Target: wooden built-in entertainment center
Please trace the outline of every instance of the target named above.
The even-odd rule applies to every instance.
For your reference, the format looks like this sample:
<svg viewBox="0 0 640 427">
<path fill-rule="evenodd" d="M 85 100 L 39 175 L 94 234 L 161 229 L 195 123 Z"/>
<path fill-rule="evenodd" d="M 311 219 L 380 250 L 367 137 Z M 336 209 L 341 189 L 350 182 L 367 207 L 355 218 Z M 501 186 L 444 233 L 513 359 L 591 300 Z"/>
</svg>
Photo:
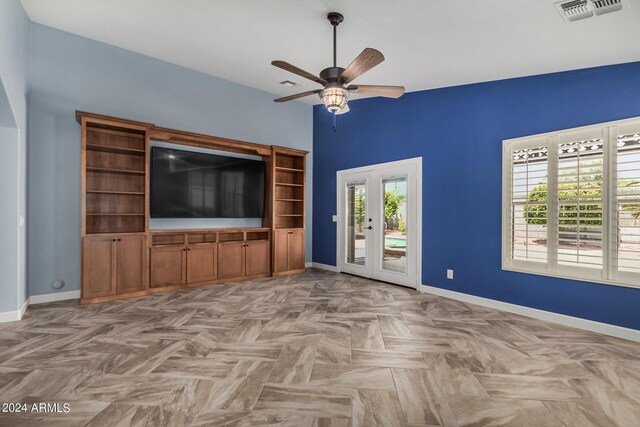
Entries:
<svg viewBox="0 0 640 427">
<path fill-rule="evenodd" d="M 151 124 L 78 111 L 76 117 L 81 126 L 81 214 L 82 270 L 81 303 L 93 303 L 144 295 L 154 292 L 254 278 L 300 273 L 305 269 L 305 177 L 306 151 L 251 143 L 159 127 Z M 150 140 L 195 147 L 261 156 L 266 165 L 264 214 L 261 227 L 226 229 L 149 230 L 150 184 Z"/>
</svg>

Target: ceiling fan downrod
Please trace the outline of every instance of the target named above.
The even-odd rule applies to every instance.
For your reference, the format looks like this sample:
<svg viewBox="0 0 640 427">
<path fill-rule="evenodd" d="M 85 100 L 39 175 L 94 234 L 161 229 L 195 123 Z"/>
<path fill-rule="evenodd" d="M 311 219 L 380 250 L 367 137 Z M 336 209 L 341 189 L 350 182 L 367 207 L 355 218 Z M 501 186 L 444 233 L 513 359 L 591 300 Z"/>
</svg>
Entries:
<svg viewBox="0 0 640 427">
<path fill-rule="evenodd" d="M 331 12 L 327 14 L 327 18 L 333 27 L 333 67 L 337 67 L 337 27 L 344 19 L 343 15 L 337 12 Z"/>
</svg>

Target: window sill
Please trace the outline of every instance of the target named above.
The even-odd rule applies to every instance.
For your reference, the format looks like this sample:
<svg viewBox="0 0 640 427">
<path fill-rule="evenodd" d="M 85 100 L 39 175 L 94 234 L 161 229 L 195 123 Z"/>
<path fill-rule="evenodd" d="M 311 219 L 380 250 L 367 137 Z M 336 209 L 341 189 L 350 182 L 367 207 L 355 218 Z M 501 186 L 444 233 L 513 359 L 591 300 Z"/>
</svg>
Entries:
<svg viewBox="0 0 640 427">
<path fill-rule="evenodd" d="M 613 286 L 626 287 L 636 289 L 640 289 L 640 280 L 623 281 L 619 280 L 614 280 L 599 278 L 599 279 L 574 276 L 555 272 L 532 271 L 522 268 L 511 266 L 507 266 L 503 264 L 502 266 L 502 270 L 520 273 L 550 277 L 589 283 Z"/>
</svg>

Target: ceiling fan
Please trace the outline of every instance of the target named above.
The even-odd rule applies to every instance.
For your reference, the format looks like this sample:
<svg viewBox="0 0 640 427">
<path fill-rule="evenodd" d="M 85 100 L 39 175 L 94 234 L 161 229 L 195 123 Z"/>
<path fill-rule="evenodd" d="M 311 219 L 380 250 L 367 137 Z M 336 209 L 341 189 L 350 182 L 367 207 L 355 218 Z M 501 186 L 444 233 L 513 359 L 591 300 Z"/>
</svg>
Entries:
<svg viewBox="0 0 640 427">
<path fill-rule="evenodd" d="M 365 48 L 346 69 L 337 66 L 337 46 L 336 41 L 337 27 L 345 18 L 338 12 L 331 12 L 326 16 L 333 27 L 333 66 L 325 69 L 317 76 L 284 61 L 273 61 L 272 65 L 323 85 L 322 89 L 313 90 L 275 99 L 274 102 L 285 102 L 315 94 L 319 95 L 329 112 L 336 114 L 340 114 L 348 111 L 347 99 L 351 93 L 379 96 L 393 98 L 398 98 L 403 95 L 405 90 L 403 86 L 357 85 L 348 85 L 355 79 L 385 60 L 381 52 L 372 48 Z"/>
</svg>

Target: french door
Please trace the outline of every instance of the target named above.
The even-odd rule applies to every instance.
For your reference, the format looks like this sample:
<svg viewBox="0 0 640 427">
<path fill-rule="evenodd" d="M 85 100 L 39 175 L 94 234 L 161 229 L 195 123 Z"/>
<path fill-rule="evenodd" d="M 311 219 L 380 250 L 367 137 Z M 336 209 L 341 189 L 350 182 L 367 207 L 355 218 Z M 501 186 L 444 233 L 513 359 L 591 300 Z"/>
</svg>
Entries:
<svg viewBox="0 0 640 427">
<path fill-rule="evenodd" d="M 338 215 L 338 237 L 337 264 L 339 271 L 414 288 L 420 284 L 421 218 L 421 158 L 368 166 L 354 169 L 339 171 L 337 175 Z"/>
</svg>

